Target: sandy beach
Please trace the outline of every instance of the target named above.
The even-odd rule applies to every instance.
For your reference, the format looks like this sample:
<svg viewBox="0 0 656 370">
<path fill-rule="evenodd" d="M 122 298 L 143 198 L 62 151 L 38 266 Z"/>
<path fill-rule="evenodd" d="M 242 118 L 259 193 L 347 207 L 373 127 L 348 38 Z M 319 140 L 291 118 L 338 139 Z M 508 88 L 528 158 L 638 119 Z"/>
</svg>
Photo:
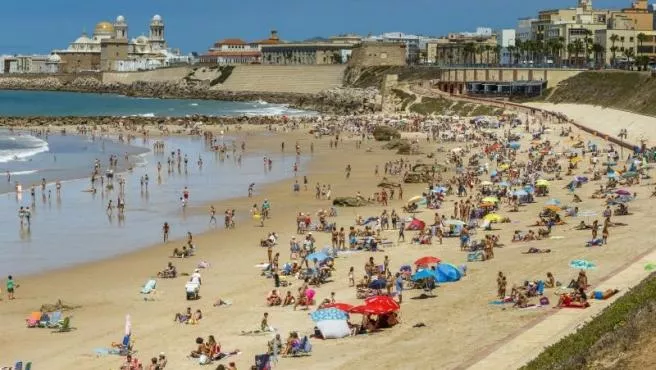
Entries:
<svg viewBox="0 0 656 370">
<path fill-rule="evenodd" d="M 259 187 L 253 199 L 242 197 L 214 203 L 220 223 L 223 210 L 234 207 L 238 214 L 247 214 L 253 203 L 272 202 L 272 217 L 262 228 L 249 219 L 238 222 L 234 230 L 213 229 L 193 237 L 199 252 L 193 258 L 169 259 L 172 249 L 184 243 L 180 239 L 160 245 L 160 230 L 143 230 L 153 235 L 151 247 L 107 260 L 27 277 L 17 276 L 16 300 L 0 302 L 0 315 L 6 335 L 0 338 L 0 367 L 18 360 L 33 362 L 40 369 L 118 369 L 123 361 L 118 355 L 97 356 L 93 349 L 107 347 L 122 340 L 125 315 L 130 314 L 136 355 L 144 364 L 163 351 L 168 359 L 167 369 L 198 369 L 197 360 L 187 358 L 196 338 L 214 335 L 224 351 L 239 349 L 242 353 L 217 363 L 235 362 L 239 370 L 251 367 L 255 355 L 265 353 L 271 336 L 241 336 L 240 331 L 256 329 L 264 312 L 269 312 L 269 322 L 285 339 L 290 331 L 311 335 L 314 325 L 306 311 L 266 306 L 265 297 L 273 287 L 273 280 L 262 277 L 256 265 L 267 260 L 266 250 L 258 242 L 274 230 L 281 238 L 276 250 L 284 263 L 289 259 L 288 241 L 296 232 L 295 216 L 299 211 L 314 214 L 320 209 L 329 209 L 331 201 L 314 199 L 314 184 L 331 184 L 333 196 L 353 196 L 358 191 L 367 196 L 376 191 L 386 162 L 402 158 L 430 162 L 425 153 L 434 153 L 438 145 L 446 150 L 468 143 L 418 141 L 423 155 L 401 156 L 383 148 L 381 143 L 368 140 L 358 149 L 355 138 L 344 135 L 336 149 L 329 146 L 330 137 L 316 139 L 305 130 L 247 137 L 248 148 L 279 153 L 283 140 L 290 156 L 296 142 L 312 159 L 297 179 L 307 175 L 310 189 L 292 192 L 294 178 Z M 556 226 L 550 239 L 512 243 L 513 230 L 528 230 L 548 198 L 541 198 L 512 214 L 504 204 L 498 212 L 511 218 L 510 224 L 496 224 L 492 232 L 478 230 L 477 239 L 488 233 L 498 235 L 504 246 L 495 250 L 495 258 L 484 262 L 467 262 L 467 253 L 460 250 L 458 238 L 445 238 L 443 244 L 421 245 L 409 243 L 415 232 L 406 232 L 406 241 L 379 252 L 356 252 L 336 259 L 332 281 L 315 289 L 319 302 L 334 292 L 337 301 L 358 304 L 354 289 L 348 287 L 348 268 L 354 266 L 356 280 L 364 274 L 363 266 L 370 256 L 379 264 L 388 255 L 392 272 L 422 256 L 433 255 L 456 265 L 467 264 L 467 275 L 457 282 L 442 284 L 431 299 L 415 299 L 422 291 L 405 291 L 399 325 L 377 333 L 334 340 L 313 340 L 312 356 L 299 358 L 279 358 L 278 367 L 288 369 L 387 369 L 410 368 L 460 369 L 475 364 L 501 345 L 553 313 L 558 296 L 547 290 L 551 306 L 532 309 L 520 309 L 490 304 L 496 297 L 496 275 L 503 270 L 511 285 L 544 278 L 549 271 L 565 286 L 578 272 L 569 267 L 570 260 L 584 258 L 598 265 L 587 273 L 593 288 L 627 263 L 654 249 L 648 238 L 656 211 L 650 198 L 651 188 L 644 183 L 630 187 L 640 200 L 629 204 L 632 215 L 614 218 L 629 225 L 611 228 L 608 246 L 585 248 L 591 233 L 572 229 L 582 218 L 567 219 L 567 225 Z M 25 318 L 43 304 L 60 300 L 80 307 L 64 314 L 72 316 L 73 332 L 54 334 L 48 329 L 26 329 Z M 212 266 L 202 270 L 201 300 L 186 301 L 183 289 L 187 278 L 159 279 L 152 302 L 138 292 L 146 281 L 172 261 L 180 272 L 192 273 L 200 261 L 208 261 Z M 378 216 L 383 209 L 400 211 L 406 200 L 395 199 L 386 207 L 375 205 L 356 208 L 338 208 L 338 216 L 329 220 L 348 230 L 358 216 Z M 581 210 L 594 210 L 602 221 L 603 201 L 589 197 L 600 185 L 592 181 L 576 191 L 583 201 L 576 204 Z M 189 307 L 203 310 L 204 317 L 197 326 L 174 323 L 173 316 Z M 563 187 L 572 179 L 567 175 L 563 180 L 552 182 L 550 196 L 570 205 L 573 196 Z M 558 135 L 561 126 L 553 124 L 549 137 L 562 150 L 574 143 Z M 403 184 L 404 199 L 426 192 L 426 184 Z M 457 196 L 450 195 L 437 212 L 450 216 Z M 593 120 L 610 131 L 615 121 L 602 113 Z M 416 216 L 431 224 L 435 211 L 423 207 Z M 330 244 L 330 233 L 315 233 L 318 248 Z M 530 247 L 552 249 L 550 254 L 522 254 Z M 232 301 L 230 306 L 212 307 L 218 297 Z M 572 135 L 587 140 L 592 137 L 574 128 Z M 397 231 L 391 230 L 382 233 L 396 243 Z M 292 287 L 279 289 L 295 291 L 301 282 L 292 279 Z M 528 147 L 530 136 L 521 137 L 522 149 Z M 354 168 L 349 179 L 344 175 L 347 164 Z M 588 162 L 584 161 L 576 174 L 583 174 Z M 436 153 L 437 163 L 444 163 L 443 153 Z M 377 176 L 373 173 L 377 164 L 382 172 Z M 526 160 L 525 150 L 520 150 L 520 159 Z M 196 211 L 206 212 L 209 203 Z"/>
</svg>

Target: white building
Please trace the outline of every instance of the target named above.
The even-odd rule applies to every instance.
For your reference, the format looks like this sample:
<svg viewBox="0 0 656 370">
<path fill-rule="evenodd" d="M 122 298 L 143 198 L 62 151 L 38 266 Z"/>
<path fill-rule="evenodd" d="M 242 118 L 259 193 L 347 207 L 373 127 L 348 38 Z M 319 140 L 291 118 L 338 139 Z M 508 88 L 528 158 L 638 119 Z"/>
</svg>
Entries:
<svg viewBox="0 0 656 370">
<path fill-rule="evenodd" d="M 7 55 L 0 57 L 1 64 L 0 65 L 0 73 L 15 74 L 38 74 L 49 73 L 48 61 L 51 56 L 45 55 L 24 55 L 6 56 Z"/>
<path fill-rule="evenodd" d="M 516 30 L 516 40 L 523 42 L 527 41 L 532 39 L 532 23 L 538 20 L 535 18 L 527 17 L 518 19 L 518 22 Z"/>
<path fill-rule="evenodd" d="M 501 47 L 500 54 L 500 61 L 499 61 L 501 65 L 507 65 L 512 64 L 513 57 L 508 47 L 515 47 L 516 37 L 516 29 L 503 29 L 497 31 L 497 44 Z"/>
</svg>

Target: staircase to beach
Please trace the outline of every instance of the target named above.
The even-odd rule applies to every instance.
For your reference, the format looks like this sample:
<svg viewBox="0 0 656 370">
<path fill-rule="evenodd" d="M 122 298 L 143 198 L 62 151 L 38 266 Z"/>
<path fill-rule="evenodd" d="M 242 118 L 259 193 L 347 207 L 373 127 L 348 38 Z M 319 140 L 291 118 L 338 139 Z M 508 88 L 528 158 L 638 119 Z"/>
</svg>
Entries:
<svg viewBox="0 0 656 370">
<path fill-rule="evenodd" d="M 231 91 L 276 92 L 303 93 L 317 93 L 323 90 L 343 86 L 343 77 L 346 66 L 342 65 L 301 65 L 297 66 L 263 65 L 238 65 L 234 69 L 228 79 L 223 83 L 212 87 L 211 89 Z"/>
</svg>

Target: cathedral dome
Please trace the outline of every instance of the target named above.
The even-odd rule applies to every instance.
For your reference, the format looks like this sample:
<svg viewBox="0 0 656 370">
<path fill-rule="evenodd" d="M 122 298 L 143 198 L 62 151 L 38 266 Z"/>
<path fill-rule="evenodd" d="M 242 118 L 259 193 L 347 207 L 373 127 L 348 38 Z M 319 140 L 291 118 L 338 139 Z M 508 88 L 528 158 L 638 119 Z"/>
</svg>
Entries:
<svg viewBox="0 0 656 370">
<path fill-rule="evenodd" d="M 121 15 L 118 15 L 116 19 L 116 23 L 120 23 L 125 22 L 125 17 Z"/>
<path fill-rule="evenodd" d="M 104 21 L 98 23 L 95 27 L 94 31 L 94 35 L 104 35 L 113 34 L 114 32 L 114 27 L 111 23 Z"/>
<path fill-rule="evenodd" d="M 157 22 L 162 21 L 162 17 L 161 16 L 156 14 L 156 15 L 153 16 L 152 21 L 156 21 Z"/>
</svg>

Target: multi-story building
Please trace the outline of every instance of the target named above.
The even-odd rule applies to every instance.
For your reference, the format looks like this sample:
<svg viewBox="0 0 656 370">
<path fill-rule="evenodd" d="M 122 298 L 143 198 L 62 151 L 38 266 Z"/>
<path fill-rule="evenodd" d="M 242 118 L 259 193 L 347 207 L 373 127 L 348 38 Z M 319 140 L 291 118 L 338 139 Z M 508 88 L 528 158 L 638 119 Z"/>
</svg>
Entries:
<svg viewBox="0 0 656 370">
<path fill-rule="evenodd" d="M 312 42 L 304 43 L 286 43 L 261 45 L 261 64 L 293 65 L 340 64 L 347 63 L 350 52 L 355 45 L 351 43 L 323 42 Z"/>
<path fill-rule="evenodd" d="M 604 65 L 610 65 L 615 66 L 629 62 L 634 62 L 638 49 L 638 31 L 631 29 L 602 29 L 595 32 L 595 43 L 600 44 L 604 50 L 603 55 L 597 55 L 593 57 L 601 64 L 602 60 Z M 654 31 L 646 31 L 652 33 Z"/>
<path fill-rule="evenodd" d="M 240 64 L 254 64 L 261 63 L 261 59 L 262 55 L 261 50 L 261 45 L 278 45 L 280 42 L 277 31 L 273 29 L 269 38 L 264 40 L 248 42 L 238 38 L 232 38 L 224 39 L 215 43 L 212 48 L 210 48 L 206 54 L 200 56 L 200 63 L 206 63 L 227 65 Z"/>
<path fill-rule="evenodd" d="M 512 29 L 504 29 L 497 31 L 497 42 L 499 47 L 498 63 L 502 65 L 507 65 L 512 64 L 513 60 L 512 49 L 510 49 L 516 45 L 516 30 Z"/>
<path fill-rule="evenodd" d="M 0 60 L 2 61 L 2 65 L 0 65 L 0 73 L 15 74 L 32 74 L 55 73 L 58 71 L 52 69 L 52 58 L 48 55 L 17 55 L 13 56 L 3 56 Z"/>
<path fill-rule="evenodd" d="M 516 40 L 523 42 L 527 41 L 532 39 L 532 23 L 537 21 L 537 18 L 526 17 L 518 19 L 518 23 L 516 29 Z"/>
<path fill-rule="evenodd" d="M 476 32 L 451 33 L 447 36 L 427 43 L 427 62 L 431 64 L 448 65 L 481 64 L 495 64 L 499 61 L 496 54 L 498 42 L 497 34 L 492 32 L 490 28 L 479 27 Z"/>
</svg>

